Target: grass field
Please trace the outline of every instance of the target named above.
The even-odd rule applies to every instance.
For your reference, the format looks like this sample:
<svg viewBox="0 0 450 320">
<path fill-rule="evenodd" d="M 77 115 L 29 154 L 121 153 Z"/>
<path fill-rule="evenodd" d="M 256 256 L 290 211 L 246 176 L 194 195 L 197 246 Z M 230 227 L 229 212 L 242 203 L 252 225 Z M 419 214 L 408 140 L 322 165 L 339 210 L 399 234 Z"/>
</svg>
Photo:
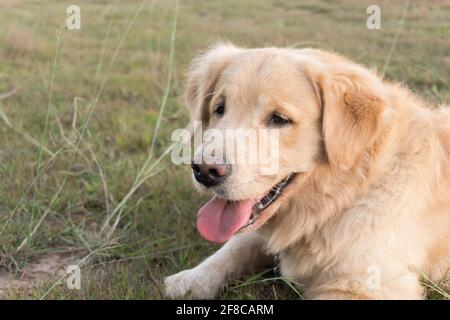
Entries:
<svg viewBox="0 0 450 320">
<path fill-rule="evenodd" d="M 81 30 L 72 31 L 62 28 L 66 7 L 75 1 L 45 0 L 1 0 L 0 8 L 0 298 L 93 299 L 162 299 L 161 282 L 164 276 L 194 266 L 218 247 L 201 239 L 195 228 L 195 214 L 205 198 L 197 194 L 190 185 L 190 169 L 185 166 L 174 166 L 166 155 L 172 129 L 183 127 L 187 122 L 187 113 L 183 106 L 182 96 L 184 73 L 189 62 L 198 52 L 218 40 L 230 40 L 241 46 L 311 46 L 337 51 L 408 85 L 417 93 L 436 103 L 448 103 L 450 99 L 450 1 L 438 1 L 392 1 L 234 0 L 226 1 L 181 0 L 178 7 L 175 1 L 107 0 L 76 0 L 81 9 Z M 272 269 L 263 273 L 237 281 L 224 288 L 220 298 L 241 299 L 298 299 L 302 296 Z M 63 281 L 58 285 L 66 264 L 80 263 L 82 275 L 81 290 L 69 290 Z M 369 31 L 366 27 L 366 6 L 375 3 L 381 7 L 382 29 Z M 441 299 L 449 296 L 430 283 L 429 299 Z"/>
</svg>

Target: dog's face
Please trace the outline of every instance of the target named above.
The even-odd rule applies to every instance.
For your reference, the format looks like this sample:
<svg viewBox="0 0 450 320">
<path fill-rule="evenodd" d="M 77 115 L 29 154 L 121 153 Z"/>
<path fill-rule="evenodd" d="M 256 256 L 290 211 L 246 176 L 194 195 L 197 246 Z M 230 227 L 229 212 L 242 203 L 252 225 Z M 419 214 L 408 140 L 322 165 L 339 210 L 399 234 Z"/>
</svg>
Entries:
<svg viewBox="0 0 450 320">
<path fill-rule="evenodd" d="M 241 49 L 231 46 L 219 46 L 195 60 L 188 79 L 186 97 L 194 121 L 200 121 L 204 132 L 210 129 L 225 138 L 219 148 L 211 145 L 211 140 L 204 141 L 203 148 L 196 155 L 192 166 L 194 183 L 200 190 L 213 192 L 214 198 L 199 211 L 198 220 L 199 231 L 206 239 L 217 242 L 226 241 L 237 232 L 255 229 L 264 223 L 276 212 L 284 198 L 289 195 L 302 178 L 312 172 L 319 163 L 327 159 L 338 166 L 349 167 L 360 152 L 361 145 L 370 141 L 378 129 L 378 119 L 382 112 L 381 102 L 371 111 L 364 118 L 358 119 L 361 109 L 356 113 L 336 110 L 324 113 L 324 101 L 338 106 L 341 99 L 348 101 L 355 97 L 334 92 L 343 88 L 329 87 L 330 80 L 318 71 L 324 67 L 310 55 L 295 54 L 291 51 L 279 49 Z M 230 147 L 227 133 L 240 131 L 255 133 L 246 135 L 248 144 L 242 145 L 238 140 Z M 361 126 L 358 132 L 340 132 L 335 121 L 342 121 L 341 125 L 345 125 L 345 121 L 351 121 L 351 127 Z M 370 94 L 356 97 L 364 104 L 378 100 Z M 348 139 L 342 150 L 338 150 L 339 144 L 335 139 Z M 356 134 L 364 138 L 362 142 L 352 136 Z M 256 149 L 258 155 L 250 160 Z M 209 150 L 209 155 L 205 155 L 205 149 Z M 259 152 L 263 147 L 267 152 Z"/>
</svg>

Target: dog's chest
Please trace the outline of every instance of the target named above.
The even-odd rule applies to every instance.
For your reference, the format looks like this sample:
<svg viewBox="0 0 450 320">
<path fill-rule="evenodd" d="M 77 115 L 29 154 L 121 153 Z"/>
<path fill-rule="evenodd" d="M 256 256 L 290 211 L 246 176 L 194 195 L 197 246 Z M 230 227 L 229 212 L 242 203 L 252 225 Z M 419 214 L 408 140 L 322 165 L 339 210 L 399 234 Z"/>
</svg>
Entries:
<svg viewBox="0 0 450 320">
<path fill-rule="evenodd" d="M 297 281 L 306 283 L 316 275 L 331 270 L 336 265 L 352 257 L 359 256 L 368 250 L 367 243 L 364 238 L 372 233 L 364 219 L 361 219 L 359 223 L 355 225 L 346 223 L 348 215 L 342 214 L 339 218 L 332 219 L 314 232 L 304 236 L 294 244 L 278 252 L 278 261 L 280 272 L 285 277 Z M 353 232 L 343 232 L 349 229 Z"/>
<path fill-rule="evenodd" d="M 303 241 L 290 248 L 282 251 L 277 256 L 277 262 L 281 275 L 286 278 L 300 283 L 301 284 L 306 283 L 316 274 L 331 264 L 333 259 L 326 252 L 326 250 L 317 250 L 317 244 L 311 245 Z"/>
</svg>

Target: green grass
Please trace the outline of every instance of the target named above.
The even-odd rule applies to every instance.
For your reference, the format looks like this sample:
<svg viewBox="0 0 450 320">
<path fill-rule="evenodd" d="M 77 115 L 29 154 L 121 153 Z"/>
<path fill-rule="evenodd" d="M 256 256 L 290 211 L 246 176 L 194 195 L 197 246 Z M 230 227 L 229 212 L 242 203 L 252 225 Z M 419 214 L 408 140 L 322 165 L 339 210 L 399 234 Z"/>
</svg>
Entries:
<svg viewBox="0 0 450 320">
<path fill-rule="evenodd" d="M 181 97 L 185 70 L 190 60 L 202 49 L 220 39 L 227 39 L 244 46 L 312 46 L 337 51 L 373 68 L 385 69 L 387 77 L 407 83 L 413 90 L 435 103 L 448 103 L 450 96 L 448 77 L 450 73 L 450 9 L 444 1 L 410 5 L 400 30 L 400 22 L 404 7 L 404 1 L 381 2 L 382 30 L 369 31 L 366 27 L 366 7 L 374 1 L 305 1 L 283 0 L 180 1 L 177 18 L 176 1 L 77 1 L 81 8 L 82 28 L 79 32 L 60 29 L 65 17 L 65 9 L 72 1 L 34 1 L 2 0 L 0 7 L 0 180 L 0 273 L 27 280 L 31 276 L 27 270 L 43 257 L 53 254 L 82 260 L 82 290 L 68 290 L 65 285 L 54 285 L 59 275 L 47 275 L 44 282 L 33 288 L 8 291 L 6 296 L 12 298 L 43 298 L 60 299 L 83 298 L 101 299 L 132 298 L 141 299 L 162 298 L 161 281 L 164 276 L 195 265 L 218 247 L 201 240 L 195 228 L 195 215 L 200 203 L 206 199 L 194 191 L 190 184 L 189 168 L 172 164 L 164 155 L 170 145 L 170 135 L 173 129 L 183 127 L 188 120 Z M 272 269 L 263 273 L 236 281 L 224 288 L 220 297 L 232 299 L 299 299 L 302 295 Z M 444 298 L 430 284 L 430 299 Z M 398 31 L 398 41 L 389 55 Z M 2 99 L 3 93 L 12 93 Z"/>
</svg>

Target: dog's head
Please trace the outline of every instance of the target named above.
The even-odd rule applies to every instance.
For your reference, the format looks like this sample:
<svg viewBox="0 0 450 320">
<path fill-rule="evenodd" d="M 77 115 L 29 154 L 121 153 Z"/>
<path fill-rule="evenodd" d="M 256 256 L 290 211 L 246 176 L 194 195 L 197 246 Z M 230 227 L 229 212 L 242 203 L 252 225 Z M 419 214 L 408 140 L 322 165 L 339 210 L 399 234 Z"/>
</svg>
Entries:
<svg viewBox="0 0 450 320">
<path fill-rule="evenodd" d="M 223 137 L 220 144 L 211 143 L 212 139 L 204 139 L 201 151 L 197 150 L 192 164 L 194 183 L 200 190 L 212 192 L 213 198 L 199 211 L 197 224 L 200 232 L 206 239 L 217 242 L 227 241 L 235 233 L 258 228 L 276 212 L 284 198 L 290 197 L 303 179 L 315 170 L 316 166 L 324 163 L 334 170 L 350 170 L 361 157 L 364 152 L 373 145 L 383 125 L 387 108 L 382 98 L 382 82 L 369 71 L 336 55 L 312 49 L 299 50 L 270 48 L 258 49 L 244 49 L 229 45 L 217 45 L 194 60 L 189 73 L 185 95 L 193 122 L 200 123 L 204 132 L 211 131 L 216 143 L 219 135 Z M 230 148 L 228 137 L 233 137 L 233 132 L 244 133 L 246 144 L 234 138 Z"/>
</svg>

